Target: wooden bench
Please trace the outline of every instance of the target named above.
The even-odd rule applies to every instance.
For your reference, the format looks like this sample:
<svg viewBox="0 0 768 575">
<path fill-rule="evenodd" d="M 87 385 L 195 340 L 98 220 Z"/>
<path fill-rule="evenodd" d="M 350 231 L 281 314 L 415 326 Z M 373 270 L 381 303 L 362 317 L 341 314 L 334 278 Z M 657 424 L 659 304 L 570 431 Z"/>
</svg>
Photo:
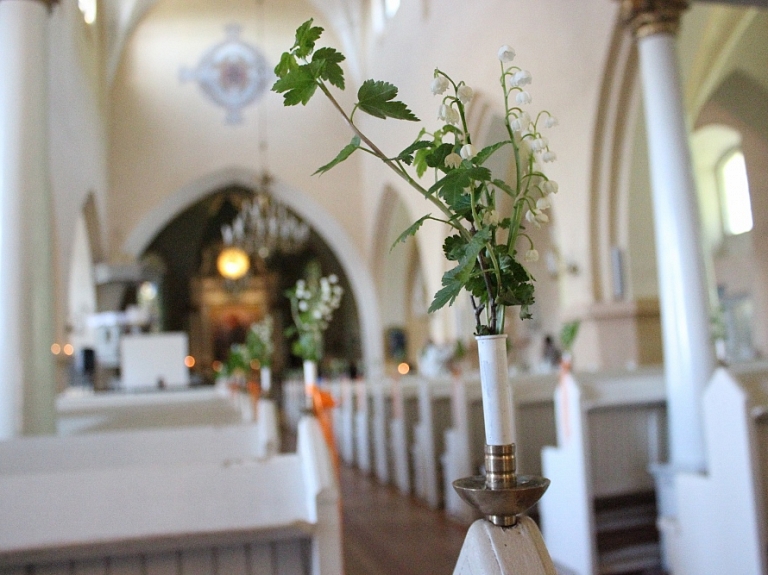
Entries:
<svg viewBox="0 0 768 575">
<path fill-rule="evenodd" d="M 77 438 L 38 438 L 2 443 L 3 454 L 18 465 L 4 465 L 0 478 L 0 571 L 3 575 L 88 573 L 96 575 L 119 574 L 187 575 L 216 572 L 231 575 L 284 575 L 303 573 L 335 575 L 343 571 L 338 487 L 329 454 L 316 420 L 307 417 L 298 424 L 298 452 L 261 459 L 241 455 L 249 452 L 248 432 L 241 451 L 230 446 L 228 452 L 238 457 L 215 459 L 208 450 L 203 456 L 168 452 L 166 461 L 159 460 L 161 442 L 145 438 L 137 446 L 153 443 L 157 451 L 148 460 L 138 452 L 131 461 L 96 461 L 83 451 L 87 445 L 104 454 L 116 446 L 128 454 L 128 441 L 121 447 L 116 437 L 104 437 L 105 444 L 96 448 L 100 435 Z M 50 439 L 61 452 L 58 461 L 32 461 L 52 452 L 45 440 Z M 60 465 L 70 455 L 75 463 Z"/>
<path fill-rule="evenodd" d="M 414 441 L 414 432 L 418 416 L 418 379 L 411 375 L 391 380 L 392 418 L 389 423 L 390 429 L 390 448 L 392 455 L 393 466 L 392 481 L 402 494 L 411 494 L 414 480 L 414 467 L 411 457 L 411 447 Z"/>
<path fill-rule="evenodd" d="M 661 557 L 656 521 L 654 482 L 649 470 L 651 464 L 666 459 L 666 405 L 663 373 L 661 369 L 639 369 L 634 371 L 566 374 L 555 392 L 557 446 L 545 447 L 542 452 L 543 475 L 551 480 L 551 485 L 539 504 L 544 539 L 555 563 L 578 575 L 597 575 L 660 567 Z"/>
<path fill-rule="evenodd" d="M 704 392 L 703 403 L 703 418 L 708 469 L 706 473 L 677 473 L 675 477 L 679 535 L 672 561 L 676 573 L 715 574 L 764 575 L 768 574 L 768 366 L 761 364 L 717 369 Z"/>
</svg>

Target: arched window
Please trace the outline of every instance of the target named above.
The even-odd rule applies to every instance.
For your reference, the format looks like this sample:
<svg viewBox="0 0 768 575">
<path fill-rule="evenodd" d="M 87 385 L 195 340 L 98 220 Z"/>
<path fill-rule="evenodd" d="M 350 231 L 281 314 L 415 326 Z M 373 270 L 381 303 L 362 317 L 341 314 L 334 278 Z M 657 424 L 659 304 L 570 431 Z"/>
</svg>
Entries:
<svg viewBox="0 0 768 575">
<path fill-rule="evenodd" d="M 92 24 L 95 22 L 97 9 L 97 0 L 78 0 L 78 6 L 83 15 L 84 21 L 88 24 Z"/>
<path fill-rule="evenodd" d="M 721 158 L 716 167 L 717 180 L 720 196 L 722 217 L 724 232 L 729 235 L 737 235 L 750 231 L 753 226 L 752 212 L 746 167 L 744 156 L 740 149 L 736 148 L 728 151 Z"/>
</svg>

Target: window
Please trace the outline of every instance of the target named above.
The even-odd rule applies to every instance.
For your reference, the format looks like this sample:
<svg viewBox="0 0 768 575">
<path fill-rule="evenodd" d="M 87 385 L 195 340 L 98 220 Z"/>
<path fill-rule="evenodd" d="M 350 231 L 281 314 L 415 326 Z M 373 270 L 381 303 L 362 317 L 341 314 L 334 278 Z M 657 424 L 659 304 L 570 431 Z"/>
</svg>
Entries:
<svg viewBox="0 0 768 575">
<path fill-rule="evenodd" d="M 743 154 L 740 149 L 733 149 L 725 153 L 716 167 L 718 185 L 720 194 L 724 233 L 731 235 L 737 235 L 750 231 L 753 226 L 753 221 L 746 166 Z"/>
<path fill-rule="evenodd" d="M 383 31 L 387 21 L 394 17 L 401 5 L 401 0 L 371 0 L 371 7 L 372 23 L 374 31 L 379 34 Z"/>
<path fill-rule="evenodd" d="M 97 5 L 97 0 L 78 0 L 78 7 L 82 13 L 85 22 L 90 25 L 94 23 L 96 19 Z"/>
<path fill-rule="evenodd" d="M 400 6 L 400 0 L 384 0 L 385 15 L 387 19 L 394 17 Z"/>
</svg>

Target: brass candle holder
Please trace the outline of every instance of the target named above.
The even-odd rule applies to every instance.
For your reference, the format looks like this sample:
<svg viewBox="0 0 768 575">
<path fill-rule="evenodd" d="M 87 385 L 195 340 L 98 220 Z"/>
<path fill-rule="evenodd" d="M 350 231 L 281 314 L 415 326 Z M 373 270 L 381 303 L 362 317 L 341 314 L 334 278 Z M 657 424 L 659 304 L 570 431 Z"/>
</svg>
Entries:
<svg viewBox="0 0 768 575">
<path fill-rule="evenodd" d="M 517 516 L 525 512 L 538 502 L 550 484 L 550 480 L 539 476 L 516 475 L 515 443 L 505 445 L 485 445 L 485 476 L 476 476 L 455 480 L 452 485 L 461 498 L 476 509 L 492 523 L 499 526 L 508 527 L 515 525 L 517 521 Z"/>
</svg>

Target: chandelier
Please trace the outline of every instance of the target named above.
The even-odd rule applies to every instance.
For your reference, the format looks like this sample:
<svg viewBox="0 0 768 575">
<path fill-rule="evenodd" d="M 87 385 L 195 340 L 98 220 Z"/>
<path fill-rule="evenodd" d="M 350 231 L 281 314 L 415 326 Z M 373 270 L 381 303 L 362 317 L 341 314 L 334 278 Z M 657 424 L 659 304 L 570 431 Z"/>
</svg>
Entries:
<svg viewBox="0 0 768 575">
<path fill-rule="evenodd" d="M 270 192 L 272 177 L 264 173 L 253 198 L 244 202 L 231 224 L 222 226 L 221 231 L 225 249 L 230 248 L 240 249 L 252 258 L 265 260 L 276 253 L 290 254 L 299 252 L 305 245 L 309 237 L 310 229 L 306 223 L 296 216 L 283 204 L 274 200 Z"/>
</svg>

